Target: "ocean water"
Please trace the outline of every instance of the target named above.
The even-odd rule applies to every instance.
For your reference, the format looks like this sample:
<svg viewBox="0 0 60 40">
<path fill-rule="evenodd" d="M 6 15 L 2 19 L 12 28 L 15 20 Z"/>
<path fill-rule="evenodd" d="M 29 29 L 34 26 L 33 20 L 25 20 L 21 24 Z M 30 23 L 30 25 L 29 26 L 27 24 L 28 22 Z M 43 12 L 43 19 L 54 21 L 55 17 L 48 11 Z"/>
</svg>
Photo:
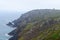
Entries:
<svg viewBox="0 0 60 40">
<path fill-rule="evenodd" d="M 22 13 L 12 12 L 0 12 L 0 40 L 7 40 L 12 36 L 10 36 L 7 34 L 13 30 L 15 29 L 11 27 L 10 27 L 6 25 L 7 23 L 12 21 L 18 18 L 18 16 L 19 18 Z"/>
</svg>

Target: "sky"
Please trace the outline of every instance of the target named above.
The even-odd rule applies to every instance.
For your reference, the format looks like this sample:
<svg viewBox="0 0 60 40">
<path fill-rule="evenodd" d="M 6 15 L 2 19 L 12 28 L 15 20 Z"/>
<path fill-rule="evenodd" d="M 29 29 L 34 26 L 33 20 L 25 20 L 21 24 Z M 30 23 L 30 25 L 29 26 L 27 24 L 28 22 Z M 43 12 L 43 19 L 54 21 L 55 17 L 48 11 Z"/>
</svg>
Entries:
<svg viewBox="0 0 60 40">
<path fill-rule="evenodd" d="M 10 11 L 23 11 L 27 10 L 40 9 L 51 9 L 55 8 L 56 9 L 60 9 L 60 0 L 0 0 L 0 10 L 2 10 L 7 11 L 5 10 Z"/>
</svg>

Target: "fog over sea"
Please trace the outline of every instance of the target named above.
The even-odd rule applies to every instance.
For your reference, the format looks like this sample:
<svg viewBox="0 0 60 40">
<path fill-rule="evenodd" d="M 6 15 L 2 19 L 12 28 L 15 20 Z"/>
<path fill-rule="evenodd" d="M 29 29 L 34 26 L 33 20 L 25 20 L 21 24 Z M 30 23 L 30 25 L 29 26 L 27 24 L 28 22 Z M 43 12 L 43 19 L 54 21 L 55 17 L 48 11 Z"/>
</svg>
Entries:
<svg viewBox="0 0 60 40">
<path fill-rule="evenodd" d="M 0 40 L 8 40 L 11 36 L 8 35 L 8 33 L 12 31 L 13 30 L 15 29 L 6 25 L 7 23 L 12 21 L 18 18 L 19 18 L 22 13 L 18 12 L 0 12 Z"/>
</svg>

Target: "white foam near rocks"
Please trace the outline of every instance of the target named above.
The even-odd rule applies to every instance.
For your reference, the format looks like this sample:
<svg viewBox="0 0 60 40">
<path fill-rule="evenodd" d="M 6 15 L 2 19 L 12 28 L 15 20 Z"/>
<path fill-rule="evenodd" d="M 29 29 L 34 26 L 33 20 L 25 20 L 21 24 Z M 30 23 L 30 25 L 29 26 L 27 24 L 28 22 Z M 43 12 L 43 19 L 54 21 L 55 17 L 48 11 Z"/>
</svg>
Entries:
<svg viewBox="0 0 60 40">
<path fill-rule="evenodd" d="M 4 40 L 7 40 L 11 37 L 13 37 L 7 34 L 4 35 L 8 38 Z"/>
<path fill-rule="evenodd" d="M 11 38 L 9 37 L 14 37 L 7 34 L 5 34 L 5 36 Z"/>
<path fill-rule="evenodd" d="M 5 36 L 10 37 L 8 34 L 5 34 Z"/>
</svg>

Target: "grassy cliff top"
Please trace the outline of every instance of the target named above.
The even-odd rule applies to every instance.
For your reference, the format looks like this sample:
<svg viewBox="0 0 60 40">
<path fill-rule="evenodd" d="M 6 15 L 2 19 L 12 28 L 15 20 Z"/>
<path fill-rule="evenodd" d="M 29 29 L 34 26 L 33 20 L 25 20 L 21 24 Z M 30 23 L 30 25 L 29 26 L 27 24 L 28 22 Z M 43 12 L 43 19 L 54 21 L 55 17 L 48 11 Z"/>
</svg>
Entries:
<svg viewBox="0 0 60 40">
<path fill-rule="evenodd" d="M 14 25 L 12 26 L 17 26 L 15 27 L 17 28 L 8 34 L 13 35 L 13 37 L 9 39 L 12 40 L 12 39 L 15 40 L 60 40 L 60 10 L 50 9 L 35 9 L 37 10 L 33 10 L 28 12 L 24 14 L 19 18 L 18 19 L 13 21 Z M 15 39 L 13 39 L 14 37 Z"/>
</svg>

